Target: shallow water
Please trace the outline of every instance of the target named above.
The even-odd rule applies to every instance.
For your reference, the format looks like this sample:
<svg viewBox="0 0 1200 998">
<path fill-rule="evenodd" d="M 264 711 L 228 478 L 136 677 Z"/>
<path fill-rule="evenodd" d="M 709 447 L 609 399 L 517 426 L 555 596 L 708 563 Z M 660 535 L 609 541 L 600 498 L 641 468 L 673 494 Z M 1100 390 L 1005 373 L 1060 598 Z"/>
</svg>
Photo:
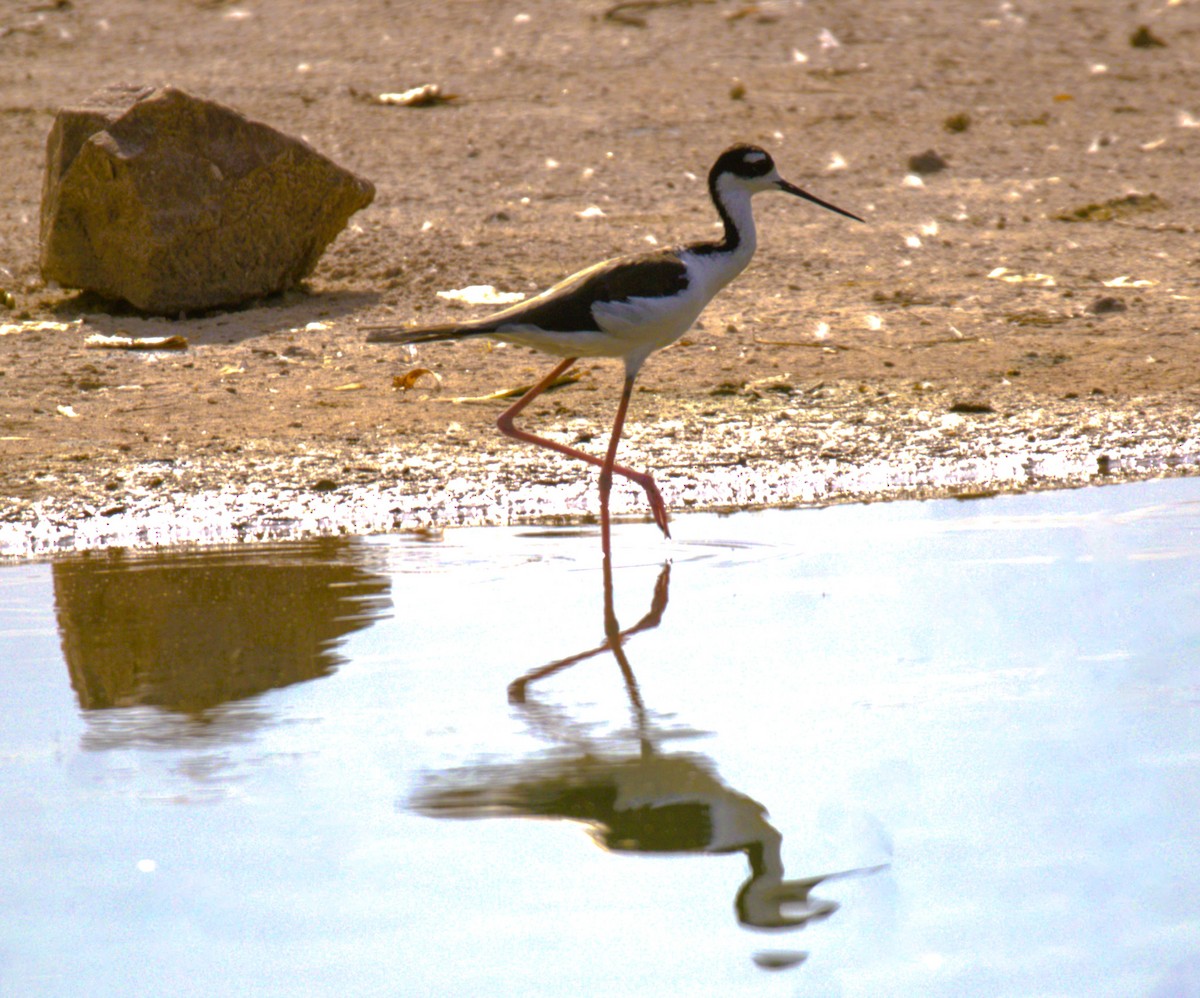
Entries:
<svg viewBox="0 0 1200 998">
<path fill-rule="evenodd" d="M 439 537 L 350 538 L 203 553 L 98 554 L 0 570 L 0 701 L 0 993 L 16 995 L 663 995 L 1200 995 L 1200 480 L 1170 481 L 964 502 L 901 503 L 675 520 L 670 544 L 644 524 L 616 528 L 610 623 L 595 532 L 464 528 Z M 620 628 L 619 655 L 603 645 Z"/>
</svg>

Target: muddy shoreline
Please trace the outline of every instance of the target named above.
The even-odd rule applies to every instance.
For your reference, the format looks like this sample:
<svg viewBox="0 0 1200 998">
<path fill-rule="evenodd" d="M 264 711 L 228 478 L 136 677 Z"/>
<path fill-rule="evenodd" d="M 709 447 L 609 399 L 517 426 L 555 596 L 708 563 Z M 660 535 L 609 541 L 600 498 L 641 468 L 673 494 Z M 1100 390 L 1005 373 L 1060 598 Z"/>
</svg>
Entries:
<svg viewBox="0 0 1200 998">
<path fill-rule="evenodd" d="M 727 395 L 719 413 L 690 404 L 660 422 L 631 424 L 622 453 L 635 465 L 653 467 L 671 512 L 740 510 L 910 499 L 983 498 L 1002 493 L 1113 484 L 1159 477 L 1200 474 L 1200 435 L 1191 416 L 1060 403 L 1049 411 L 1014 393 L 998 411 L 971 411 L 982 407 L 933 396 L 920 409 L 894 399 L 865 411 L 860 391 L 819 386 L 799 400 L 780 392 L 773 381 L 769 397 L 744 391 L 731 418 Z M 357 448 L 351 465 L 344 450 L 289 452 L 268 442 L 252 442 L 236 457 L 153 460 L 125 465 L 108 473 L 124 476 L 120 494 L 82 468 L 58 481 L 53 498 L 32 498 L 10 508 L 0 526 L 0 557 L 9 562 L 108 547 L 132 549 L 271 541 L 317 536 L 439 530 L 455 526 L 595 523 L 598 496 L 592 471 L 500 440 L 482 446 L 452 421 L 443 440 L 398 448 L 377 439 Z M 640 491 L 618 485 L 612 503 L 617 520 L 642 521 L 655 537 Z M 550 434 L 566 441 L 579 440 L 568 418 Z"/>
<path fill-rule="evenodd" d="M 506 442 L 493 429 L 502 402 L 459 402 L 534 382 L 551 362 L 522 349 L 459 344 L 408 351 L 364 342 L 372 323 L 450 320 L 470 309 L 437 294 L 480 284 L 528 294 L 601 257 L 710 236 L 715 220 L 702 178 L 717 152 L 736 140 L 764 144 L 787 178 L 868 219 L 862 227 L 782 198 L 758 198 L 759 256 L 682 341 L 652 358 L 638 379 L 622 459 L 653 470 L 673 511 L 991 493 L 1200 473 L 1196 159 L 1200 144 L 1194 52 L 1200 36 L 1200 5 L 1079 3 L 1068 8 L 888 1 L 855 10 L 828 1 L 648 5 L 639 25 L 606 19 L 604 3 L 399 4 L 376 0 L 337 5 L 170 2 L 151 20 L 133 0 L 19 7 L 0 15 L 3 196 L 0 208 L 0 362 L 0 557 L 11 560 L 100 547 L 233 542 L 304 534 L 437 528 L 463 523 L 586 522 L 596 514 L 595 478 L 587 470 Z M 169 320 L 145 317 L 42 282 L 38 270 L 38 215 L 45 142 L 55 111 L 116 78 L 177 85 L 298 135 L 377 185 L 376 202 L 355 216 L 302 289 L 238 310 Z M 534 404 L 527 425 L 579 446 L 602 447 L 620 377 L 610 364 L 582 364 L 581 381 Z M 456 100 L 422 110 L 376 106 L 360 96 L 436 82 Z M 88 334 L 184 337 L 187 350 L 149 353 L 88 348 Z M 616 513 L 641 518 L 641 497 L 618 491 Z M 946 168 L 916 173 L 911 160 L 934 149 Z M 418 366 L 434 373 L 406 390 L 396 381 Z M 1163 44 L 1134 44 L 1142 26 Z"/>
</svg>

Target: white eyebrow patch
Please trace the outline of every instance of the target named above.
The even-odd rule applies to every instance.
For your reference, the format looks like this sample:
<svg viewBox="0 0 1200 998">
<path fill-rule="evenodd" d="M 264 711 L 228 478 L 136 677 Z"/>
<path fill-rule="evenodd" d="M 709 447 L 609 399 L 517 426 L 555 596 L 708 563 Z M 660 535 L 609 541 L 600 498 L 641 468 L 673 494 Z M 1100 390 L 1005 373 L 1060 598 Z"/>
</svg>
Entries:
<svg viewBox="0 0 1200 998">
<path fill-rule="evenodd" d="M 767 157 L 765 153 L 761 152 L 749 152 L 744 157 L 744 162 L 759 162 L 764 161 Z"/>
</svg>

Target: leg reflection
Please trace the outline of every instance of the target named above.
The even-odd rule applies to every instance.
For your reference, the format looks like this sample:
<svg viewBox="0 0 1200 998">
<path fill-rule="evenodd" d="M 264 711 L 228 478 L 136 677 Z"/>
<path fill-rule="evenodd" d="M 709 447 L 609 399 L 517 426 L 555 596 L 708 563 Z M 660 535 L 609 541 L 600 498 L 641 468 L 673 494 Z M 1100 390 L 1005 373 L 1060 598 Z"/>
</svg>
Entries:
<svg viewBox="0 0 1200 998">
<path fill-rule="evenodd" d="M 519 705 L 526 702 L 527 686 L 606 651 L 612 651 L 621 671 L 632 706 L 637 714 L 644 715 L 644 708 L 635 677 L 623 648 L 624 641 L 631 636 L 658 626 L 667 607 L 671 562 L 664 563 L 657 578 L 649 611 L 636 624 L 622 631 L 614 610 L 614 591 L 611 558 L 605 555 L 602 566 L 605 640 L 597 646 L 530 671 L 508 685 L 508 697 L 510 704 Z M 639 727 L 644 718 L 639 716 Z"/>
</svg>

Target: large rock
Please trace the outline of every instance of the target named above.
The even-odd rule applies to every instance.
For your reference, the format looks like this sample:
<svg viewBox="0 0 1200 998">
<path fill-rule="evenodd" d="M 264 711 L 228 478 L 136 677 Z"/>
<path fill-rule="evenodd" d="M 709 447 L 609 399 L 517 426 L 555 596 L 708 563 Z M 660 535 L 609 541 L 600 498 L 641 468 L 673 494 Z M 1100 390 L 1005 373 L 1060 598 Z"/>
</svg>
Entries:
<svg viewBox="0 0 1200 998">
<path fill-rule="evenodd" d="M 171 88 L 116 86 L 94 93 L 82 106 L 60 110 L 49 136 L 41 218 L 41 268 L 44 279 L 124 300 L 145 311 L 166 314 L 230 305 L 291 287 L 312 271 L 320 256 L 353 213 L 372 202 L 374 185 L 339 167 L 304 143 L 224 106 Z"/>
</svg>

